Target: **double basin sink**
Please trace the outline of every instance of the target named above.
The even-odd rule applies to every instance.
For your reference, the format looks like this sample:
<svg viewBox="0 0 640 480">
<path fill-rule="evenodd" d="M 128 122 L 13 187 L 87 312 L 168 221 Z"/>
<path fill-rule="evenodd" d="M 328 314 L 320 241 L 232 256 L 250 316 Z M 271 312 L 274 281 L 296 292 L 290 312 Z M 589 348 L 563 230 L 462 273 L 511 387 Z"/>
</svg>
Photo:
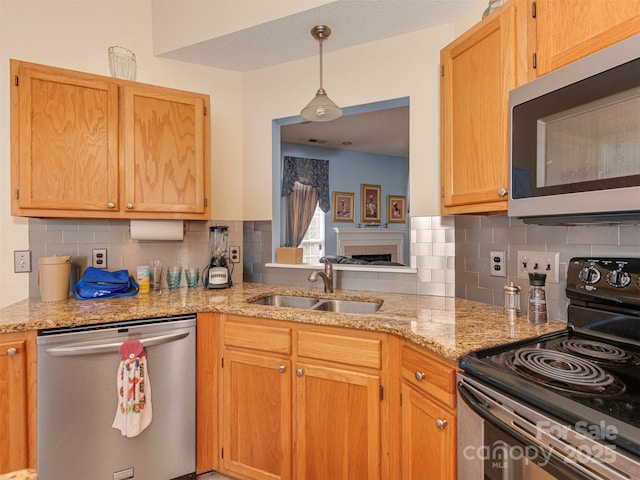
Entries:
<svg viewBox="0 0 640 480">
<path fill-rule="evenodd" d="M 359 300 L 331 299 L 310 297 L 294 295 L 281 295 L 277 294 L 256 299 L 250 303 L 254 304 L 278 307 L 292 308 L 339 313 L 372 314 L 377 312 L 381 306 L 381 303 L 375 301 Z"/>
</svg>

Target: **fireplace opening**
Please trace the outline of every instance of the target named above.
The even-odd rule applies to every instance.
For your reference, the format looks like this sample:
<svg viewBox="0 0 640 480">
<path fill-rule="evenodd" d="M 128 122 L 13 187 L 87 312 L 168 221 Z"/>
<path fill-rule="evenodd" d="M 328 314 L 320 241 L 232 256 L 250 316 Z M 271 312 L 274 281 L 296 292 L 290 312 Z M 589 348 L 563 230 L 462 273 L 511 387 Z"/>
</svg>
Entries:
<svg viewBox="0 0 640 480">
<path fill-rule="evenodd" d="M 389 253 L 390 254 L 365 254 L 351 255 L 351 258 L 358 260 L 361 260 L 369 262 L 380 261 L 384 261 L 391 262 L 393 256 Z"/>
</svg>

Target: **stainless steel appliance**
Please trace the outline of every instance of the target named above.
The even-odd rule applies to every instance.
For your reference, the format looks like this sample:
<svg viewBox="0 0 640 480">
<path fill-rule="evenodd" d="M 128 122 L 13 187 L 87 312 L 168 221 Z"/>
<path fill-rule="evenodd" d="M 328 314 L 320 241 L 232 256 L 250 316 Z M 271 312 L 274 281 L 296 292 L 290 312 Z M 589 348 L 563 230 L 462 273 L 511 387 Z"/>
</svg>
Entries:
<svg viewBox="0 0 640 480">
<path fill-rule="evenodd" d="M 228 226 L 220 225 L 215 225 L 210 227 L 209 240 L 209 244 L 211 259 L 209 266 L 204 269 L 203 276 L 203 284 L 208 288 L 214 289 L 219 288 L 228 288 L 232 286 L 232 280 L 231 276 L 233 267 L 233 263 L 227 259 L 228 249 Z"/>
<path fill-rule="evenodd" d="M 196 393 L 195 370 L 196 329 L 194 314 L 81 327 L 62 328 L 43 331 L 37 338 L 38 362 L 37 421 L 37 471 L 41 480 L 83 480 L 87 479 L 132 480 L 195 479 L 195 427 Z M 153 418 L 150 425 L 136 437 L 128 438 L 112 427 L 118 402 L 116 376 L 120 360 L 119 349 L 123 341 L 139 339 L 147 353 L 147 365 L 152 391 Z"/>
<path fill-rule="evenodd" d="M 548 74 L 511 91 L 509 96 L 510 112 L 510 159 L 509 216 L 524 217 L 526 223 L 588 223 L 592 221 L 614 222 L 640 219 L 640 68 L 640 33 L 617 44 Z"/>
<path fill-rule="evenodd" d="M 463 371 L 458 377 L 459 417 L 458 459 L 460 479 L 604 479 L 627 480 L 640 478 L 640 258 L 573 258 L 568 267 L 566 293 L 570 300 L 567 330 L 468 354 L 459 361 Z"/>
</svg>

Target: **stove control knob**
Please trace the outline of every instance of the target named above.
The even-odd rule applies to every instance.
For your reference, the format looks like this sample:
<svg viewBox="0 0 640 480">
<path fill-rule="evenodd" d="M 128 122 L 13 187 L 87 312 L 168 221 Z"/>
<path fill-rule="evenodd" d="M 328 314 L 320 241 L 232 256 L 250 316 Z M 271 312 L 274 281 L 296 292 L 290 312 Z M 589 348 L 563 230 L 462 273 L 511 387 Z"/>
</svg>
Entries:
<svg viewBox="0 0 640 480">
<path fill-rule="evenodd" d="M 593 266 L 589 266 L 582 269 L 579 273 L 579 279 L 588 284 L 593 284 L 597 283 L 600 279 L 601 275 L 599 270 Z"/>
<path fill-rule="evenodd" d="M 630 274 L 621 270 L 613 270 L 608 273 L 607 278 L 607 282 L 612 286 L 618 288 L 623 288 L 628 286 L 631 282 L 631 278 Z"/>
</svg>

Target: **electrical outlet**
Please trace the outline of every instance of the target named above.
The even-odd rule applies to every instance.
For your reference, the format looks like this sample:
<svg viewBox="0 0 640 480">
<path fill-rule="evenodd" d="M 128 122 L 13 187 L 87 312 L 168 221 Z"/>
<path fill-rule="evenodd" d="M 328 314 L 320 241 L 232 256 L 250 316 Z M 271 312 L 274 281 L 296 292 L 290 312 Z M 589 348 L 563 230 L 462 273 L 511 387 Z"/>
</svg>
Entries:
<svg viewBox="0 0 640 480">
<path fill-rule="evenodd" d="M 14 251 L 14 272 L 16 273 L 31 272 L 31 253 L 30 249 L 25 251 Z"/>
<path fill-rule="evenodd" d="M 104 249 L 93 249 L 92 254 L 93 254 L 92 259 L 92 267 L 99 269 L 108 269 L 107 258 L 107 248 Z"/>
<path fill-rule="evenodd" d="M 529 278 L 528 273 L 543 273 L 547 275 L 546 282 L 559 283 L 559 252 L 522 251 L 518 251 L 518 264 L 517 266 L 518 278 Z"/>
<path fill-rule="evenodd" d="M 506 259 L 506 255 L 504 251 L 491 251 L 490 254 L 490 270 L 491 276 L 505 277 L 507 276 Z"/>
<path fill-rule="evenodd" d="M 238 246 L 231 246 L 229 249 L 229 257 L 231 262 L 234 263 L 239 263 L 240 261 L 240 247 Z"/>
</svg>

